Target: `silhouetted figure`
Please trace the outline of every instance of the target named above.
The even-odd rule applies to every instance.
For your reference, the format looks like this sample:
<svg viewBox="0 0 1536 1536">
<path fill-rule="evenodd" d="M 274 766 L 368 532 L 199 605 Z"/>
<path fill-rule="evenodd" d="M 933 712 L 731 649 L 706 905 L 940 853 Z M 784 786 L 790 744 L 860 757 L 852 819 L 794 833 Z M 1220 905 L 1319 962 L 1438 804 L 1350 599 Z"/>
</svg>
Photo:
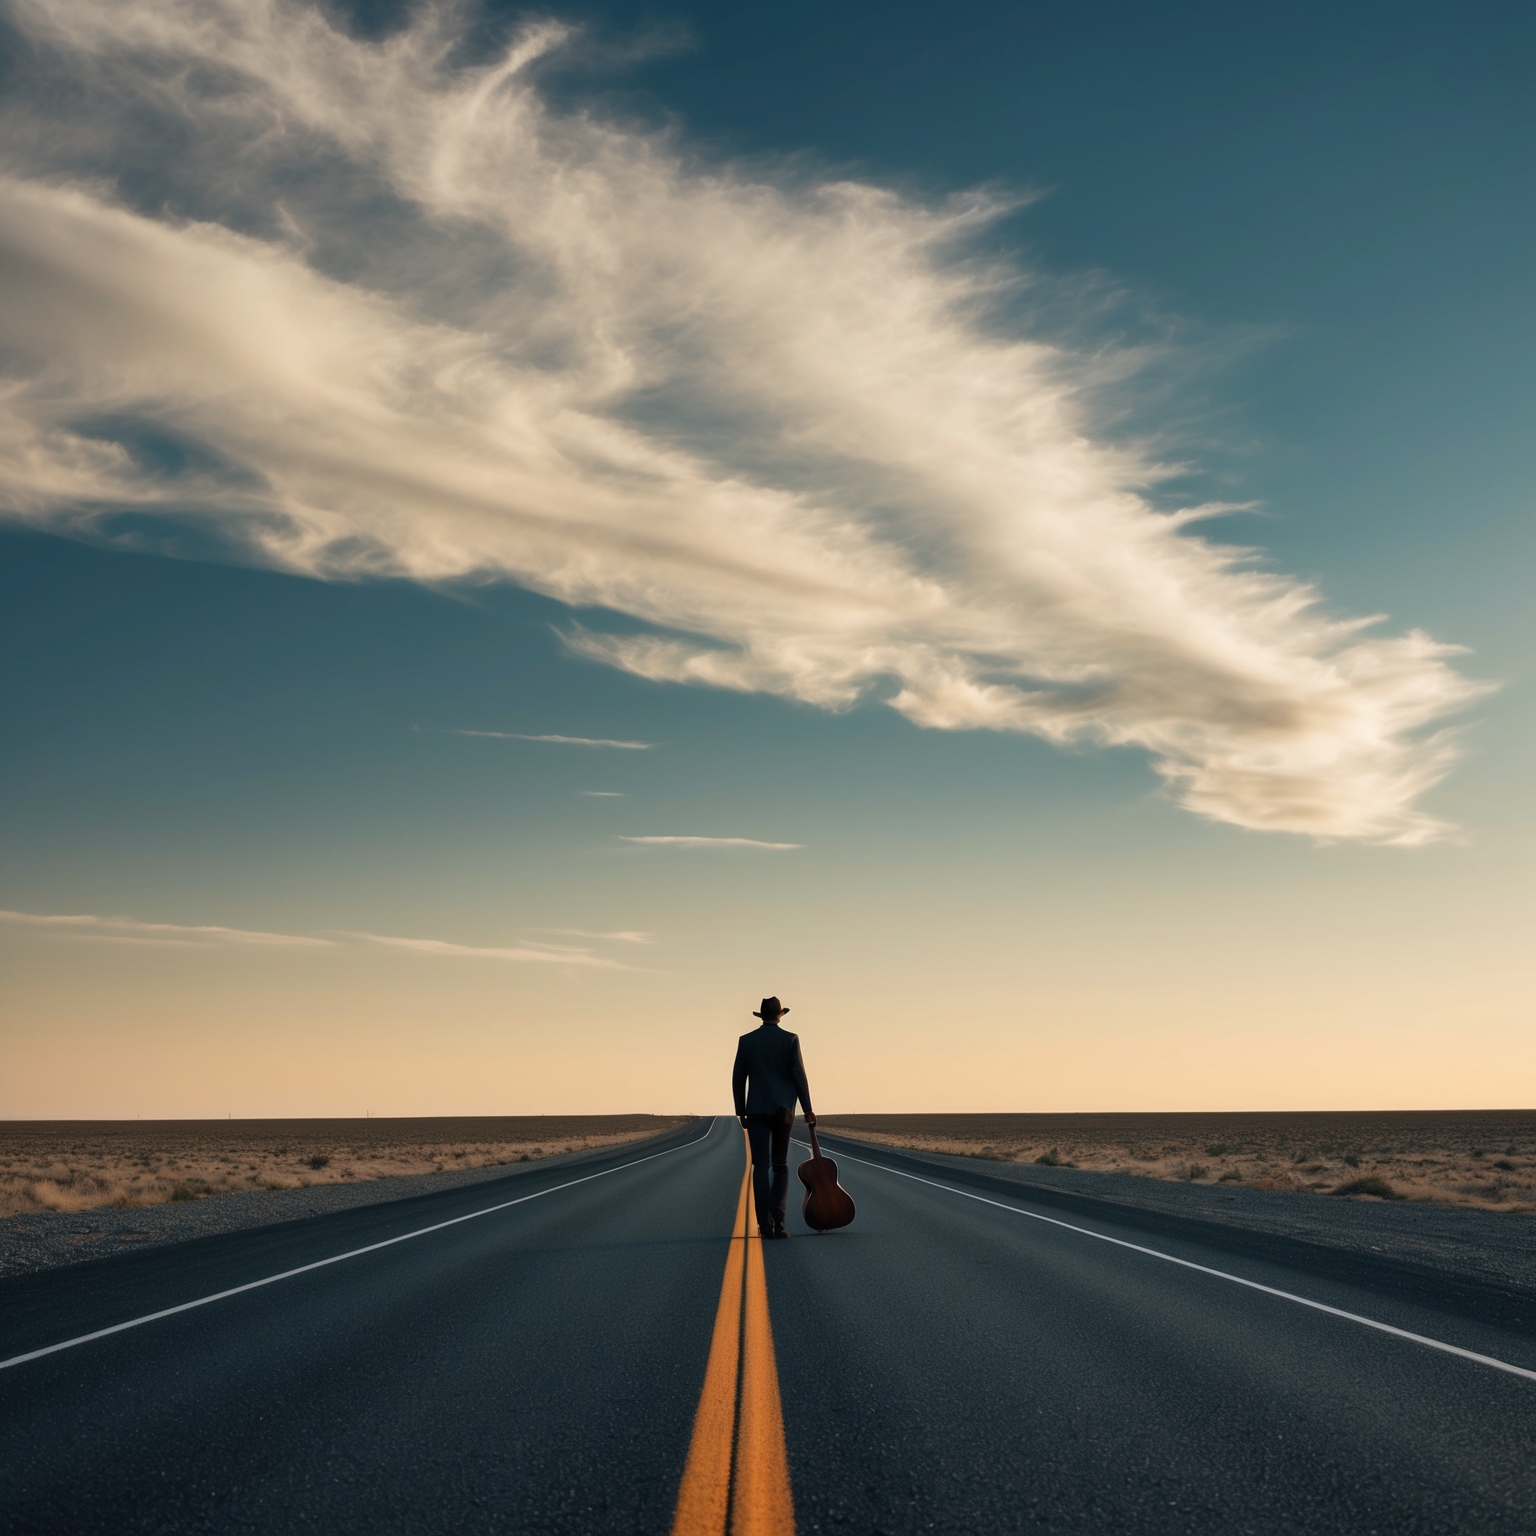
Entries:
<svg viewBox="0 0 1536 1536">
<path fill-rule="evenodd" d="M 753 1015 L 763 1020 L 761 1027 L 740 1037 L 732 1078 L 735 1111 L 749 1137 L 755 1208 L 762 1237 L 787 1238 L 785 1219 L 788 1184 L 788 1150 L 797 1098 L 810 1125 L 816 1123 L 797 1036 L 779 1028 L 779 1019 L 789 1011 L 776 997 L 768 997 Z"/>
</svg>

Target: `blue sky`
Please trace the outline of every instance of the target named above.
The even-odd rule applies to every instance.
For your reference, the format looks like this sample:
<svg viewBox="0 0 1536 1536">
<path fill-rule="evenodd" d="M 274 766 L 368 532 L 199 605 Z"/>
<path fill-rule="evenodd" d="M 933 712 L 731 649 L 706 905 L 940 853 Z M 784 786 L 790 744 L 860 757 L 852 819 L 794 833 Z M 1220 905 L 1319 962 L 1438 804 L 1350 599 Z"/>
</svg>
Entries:
<svg viewBox="0 0 1536 1536">
<path fill-rule="evenodd" d="M 432 38 L 381 11 L 331 33 L 304 7 L 217 8 L 201 33 L 180 5 L 10 7 L 3 210 L 8 356 L 5 703 L 7 1114 L 456 1112 L 712 1108 L 720 1055 L 765 990 L 794 1004 L 827 1109 L 1008 1109 L 1528 1103 L 1530 1094 L 1532 387 L 1531 14 L 1524 5 L 1181 5 L 570 9 L 465 11 Z M 539 56 L 476 99 L 497 58 L 543 23 Z M 1214 502 L 1247 509 L 1171 531 L 1161 515 Z M 625 842 L 674 835 L 798 845 L 705 848 Z M 548 735 L 651 743 L 644 751 L 513 739 Z M 1384 614 L 1360 632 L 1315 622 Z"/>
</svg>

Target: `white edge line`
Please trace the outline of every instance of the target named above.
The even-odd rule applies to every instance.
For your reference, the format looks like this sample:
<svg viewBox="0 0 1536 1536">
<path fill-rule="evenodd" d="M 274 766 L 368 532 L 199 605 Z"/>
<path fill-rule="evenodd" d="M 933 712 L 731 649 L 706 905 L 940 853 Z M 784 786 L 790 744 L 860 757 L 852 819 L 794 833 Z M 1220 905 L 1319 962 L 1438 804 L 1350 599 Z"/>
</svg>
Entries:
<svg viewBox="0 0 1536 1536">
<path fill-rule="evenodd" d="M 252 1290 L 372 1252 L 515 1206 L 685 1149 L 708 1139 L 719 1116 L 714 1116 L 704 1134 L 688 1143 L 527 1195 L 420 1229 L 170 1307 L 0 1361 L 0 1371 Z"/>
<path fill-rule="evenodd" d="M 1030 1211 L 849 1154 L 839 1148 L 838 1155 L 880 1170 L 1036 1220 L 1236 1284 L 1505 1372 L 1536 1381 L 1536 1370 L 1525 1368 L 1310 1299 L 1162 1252 Z M 796 1143 L 809 1148 L 809 1144 L 796 1138 Z"/>
</svg>

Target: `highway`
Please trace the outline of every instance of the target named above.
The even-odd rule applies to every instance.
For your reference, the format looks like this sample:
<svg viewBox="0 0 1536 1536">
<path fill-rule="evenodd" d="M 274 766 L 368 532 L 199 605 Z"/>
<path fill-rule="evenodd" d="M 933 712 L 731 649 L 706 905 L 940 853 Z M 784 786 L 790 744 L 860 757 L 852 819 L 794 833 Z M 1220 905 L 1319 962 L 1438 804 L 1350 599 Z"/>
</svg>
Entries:
<svg viewBox="0 0 1536 1536">
<path fill-rule="evenodd" d="M 647 1143 L 448 1191 L 0 1281 L 0 1532 L 493 1532 L 785 1536 L 792 1532 L 1478 1533 L 1536 1533 L 1536 1329 L 1502 1297 L 1395 1283 L 1392 1270 L 1332 1267 L 1299 1245 L 1241 1243 L 1154 1217 L 1110 1221 L 1090 1203 L 1042 1199 L 828 1137 L 860 1212 L 852 1228 L 820 1237 L 804 1229 L 792 1197 L 791 1242 L 744 1241 L 743 1135 L 723 1117 Z"/>
</svg>

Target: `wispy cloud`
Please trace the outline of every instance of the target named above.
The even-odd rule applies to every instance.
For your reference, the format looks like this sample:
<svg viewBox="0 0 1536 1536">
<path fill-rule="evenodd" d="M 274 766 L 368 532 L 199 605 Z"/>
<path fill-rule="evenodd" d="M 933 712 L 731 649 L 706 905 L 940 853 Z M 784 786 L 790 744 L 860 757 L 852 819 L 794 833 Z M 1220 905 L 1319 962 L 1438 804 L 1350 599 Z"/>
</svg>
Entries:
<svg viewBox="0 0 1536 1536">
<path fill-rule="evenodd" d="M 80 536 L 112 537 L 119 514 L 197 518 L 266 564 L 319 577 L 496 578 L 639 622 L 640 633 L 569 632 L 573 651 L 649 678 L 771 693 L 839 709 L 873 692 L 922 727 L 1030 732 L 1056 742 L 1139 746 L 1191 811 L 1244 827 L 1413 844 L 1443 831 L 1417 804 L 1456 756 L 1439 722 L 1481 692 L 1450 666 L 1455 647 L 1325 613 L 1317 592 L 1193 531 L 1211 508 L 1163 508 L 1153 496 L 1164 468 L 1113 437 L 1106 390 L 1135 360 L 1102 344 L 1067 345 L 1021 326 L 1026 277 L 978 254 L 975 241 L 1007 207 L 987 194 L 925 204 L 875 186 L 708 163 L 675 136 L 554 109 L 540 97 L 535 64 L 569 41 L 559 24 L 529 23 L 499 59 L 463 63 L 475 21 L 458 6 L 419 6 L 408 28 L 380 40 L 355 39 L 295 0 L 10 0 L 34 51 L 10 84 L 0 222 L 7 383 L 0 395 L 0 499 L 13 515 Z"/>
<path fill-rule="evenodd" d="M 552 734 L 530 734 L 462 729 L 453 729 L 442 733 L 459 736 L 547 743 L 593 748 L 602 748 L 626 750 L 651 750 L 656 743 L 628 740 L 589 738 Z"/>
<path fill-rule="evenodd" d="M 599 798 L 625 798 L 628 796 L 621 792 L 585 790 L 575 792 L 581 796 Z"/>
<path fill-rule="evenodd" d="M 0 910 L 0 923 L 38 927 L 75 937 L 203 947 L 223 945 L 294 948 L 332 948 L 333 941 L 319 938 L 208 925 L 184 925 L 148 922 L 127 918 L 103 918 L 90 915 L 49 915 Z"/>
<path fill-rule="evenodd" d="M 419 954 L 456 959 L 478 959 L 525 963 L 540 963 L 593 968 L 627 970 L 632 968 L 610 959 L 595 955 L 583 948 L 525 943 L 507 946 L 471 946 L 434 939 L 375 934 L 368 932 L 352 932 L 348 936 L 373 944 Z"/>
<path fill-rule="evenodd" d="M 172 948 L 209 948 L 228 946 L 264 948 L 338 949 L 337 939 L 203 925 L 182 925 L 86 915 L 52 915 L 0 910 L 0 923 L 38 929 L 64 937 Z M 528 939 L 508 946 L 470 946 L 442 940 L 346 931 L 338 937 L 430 956 L 550 964 L 571 967 L 630 970 L 635 968 L 593 953 L 589 945 L 569 945 Z M 639 944 L 651 944 L 654 935 L 637 931 L 596 932 L 572 928 L 544 928 L 541 932 L 600 941 Z"/>
<path fill-rule="evenodd" d="M 673 836 L 621 836 L 620 840 L 631 844 L 657 846 L 670 846 L 694 849 L 742 849 L 784 851 L 800 849 L 805 845 L 795 843 L 773 842 L 735 837 Z"/>
<path fill-rule="evenodd" d="M 638 931 L 592 931 L 575 928 L 545 928 L 538 931 L 577 937 L 583 937 L 596 940 L 641 944 L 649 944 L 654 942 L 654 934 Z"/>
</svg>

